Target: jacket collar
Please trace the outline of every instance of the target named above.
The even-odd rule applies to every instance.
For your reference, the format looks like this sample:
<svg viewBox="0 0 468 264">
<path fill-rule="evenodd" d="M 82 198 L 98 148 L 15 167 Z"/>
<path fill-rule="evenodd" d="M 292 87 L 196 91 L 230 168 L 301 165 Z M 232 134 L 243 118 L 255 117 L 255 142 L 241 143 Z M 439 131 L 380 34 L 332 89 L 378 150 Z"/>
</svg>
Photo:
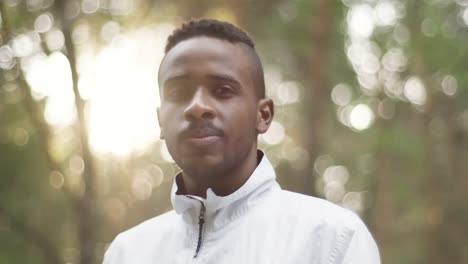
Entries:
<svg viewBox="0 0 468 264">
<path fill-rule="evenodd" d="M 250 204 L 254 200 L 261 194 L 270 189 L 279 189 L 279 185 L 275 181 L 276 176 L 273 167 L 265 155 L 261 152 L 261 160 L 254 171 L 243 185 L 239 189 L 227 196 L 218 196 L 210 189 L 207 190 L 206 199 L 199 197 L 188 195 L 180 195 L 176 194 L 178 189 L 177 182 L 177 178 L 182 176 L 180 173 L 175 177 L 171 193 L 171 200 L 174 210 L 179 214 L 184 214 L 188 213 L 191 217 L 189 218 L 196 218 L 202 202 L 205 206 L 207 215 L 219 215 L 223 209 L 227 209 L 232 212 L 227 215 L 237 214 L 236 209 L 242 208 L 245 209 L 242 202 L 244 199 L 248 199 Z"/>
</svg>

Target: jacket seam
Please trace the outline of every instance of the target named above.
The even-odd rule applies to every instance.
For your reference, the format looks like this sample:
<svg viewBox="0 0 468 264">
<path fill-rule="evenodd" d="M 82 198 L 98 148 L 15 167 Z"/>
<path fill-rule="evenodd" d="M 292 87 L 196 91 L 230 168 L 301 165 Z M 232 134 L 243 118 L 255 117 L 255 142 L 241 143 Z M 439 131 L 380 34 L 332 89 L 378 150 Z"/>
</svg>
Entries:
<svg viewBox="0 0 468 264">
<path fill-rule="evenodd" d="M 348 248 L 350 243 L 350 237 L 354 234 L 354 230 L 353 230 L 349 228 L 345 228 L 347 229 L 343 230 L 337 240 L 336 246 L 332 249 L 330 256 L 330 257 L 327 263 L 331 264 L 336 263 L 341 263 L 336 261 L 343 259 L 344 255 Z"/>
</svg>

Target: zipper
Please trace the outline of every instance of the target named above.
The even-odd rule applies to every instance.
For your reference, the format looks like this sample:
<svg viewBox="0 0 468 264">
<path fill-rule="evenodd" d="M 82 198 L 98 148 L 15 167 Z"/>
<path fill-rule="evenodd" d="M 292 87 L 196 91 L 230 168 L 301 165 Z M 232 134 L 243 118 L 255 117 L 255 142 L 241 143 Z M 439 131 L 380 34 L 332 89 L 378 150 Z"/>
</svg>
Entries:
<svg viewBox="0 0 468 264">
<path fill-rule="evenodd" d="M 195 253 L 193 257 L 194 259 L 198 256 L 202 245 L 203 237 L 203 229 L 205 221 L 205 207 L 203 202 L 201 201 L 200 200 L 201 205 L 199 217 L 199 223 L 198 221 L 199 228 L 197 245 Z"/>
</svg>

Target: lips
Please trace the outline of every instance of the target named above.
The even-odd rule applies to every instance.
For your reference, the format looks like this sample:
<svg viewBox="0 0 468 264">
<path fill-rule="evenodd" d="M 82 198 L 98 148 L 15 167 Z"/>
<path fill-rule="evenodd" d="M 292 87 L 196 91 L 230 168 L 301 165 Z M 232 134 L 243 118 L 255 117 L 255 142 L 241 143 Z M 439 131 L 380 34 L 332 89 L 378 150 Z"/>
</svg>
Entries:
<svg viewBox="0 0 468 264">
<path fill-rule="evenodd" d="M 197 127 L 190 127 L 181 133 L 181 139 L 194 146 L 197 147 L 209 145 L 217 141 L 223 136 L 223 132 L 219 129 L 210 124 L 210 125 L 201 126 Z"/>
<path fill-rule="evenodd" d="M 186 142 L 196 147 L 201 147 L 210 145 L 216 142 L 220 139 L 218 136 L 207 136 L 209 137 L 195 138 L 195 137 L 186 139 Z"/>
<path fill-rule="evenodd" d="M 188 132 L 187 135 L 188 138 L 202 138 L 209 137 L 220 136 L 220 134 L 217 130 L 210 128 L 199 128 L 195 129 L 191 129 L 186 132 Z"/>
</svg>

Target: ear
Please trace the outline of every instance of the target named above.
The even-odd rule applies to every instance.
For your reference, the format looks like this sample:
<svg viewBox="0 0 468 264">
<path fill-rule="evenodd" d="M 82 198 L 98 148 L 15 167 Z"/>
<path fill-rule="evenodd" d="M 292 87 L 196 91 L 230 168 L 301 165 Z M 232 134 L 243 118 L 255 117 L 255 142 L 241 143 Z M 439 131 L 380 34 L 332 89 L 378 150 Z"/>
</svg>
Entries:
<svg viewBox="0 0 468 264">
<path fill-rule="evenodd" d="M 160 139 L 164 140 L 165 138 L 164 131 L 161 120 L 160 113 L 160 107 L 157 107 L 157 115 L 158 123 L 160 127 Z"/>
<path fill-rule="evenodd" d="M 256 129 L 258 134 L 262 134 L 266 132 L 268 129 L 273 119 L 274 115 L 274 104 L 272 100 L 268 98 L 264 98 L 259 100 L 257 114 L 257 124 Z"/>
</svg>

